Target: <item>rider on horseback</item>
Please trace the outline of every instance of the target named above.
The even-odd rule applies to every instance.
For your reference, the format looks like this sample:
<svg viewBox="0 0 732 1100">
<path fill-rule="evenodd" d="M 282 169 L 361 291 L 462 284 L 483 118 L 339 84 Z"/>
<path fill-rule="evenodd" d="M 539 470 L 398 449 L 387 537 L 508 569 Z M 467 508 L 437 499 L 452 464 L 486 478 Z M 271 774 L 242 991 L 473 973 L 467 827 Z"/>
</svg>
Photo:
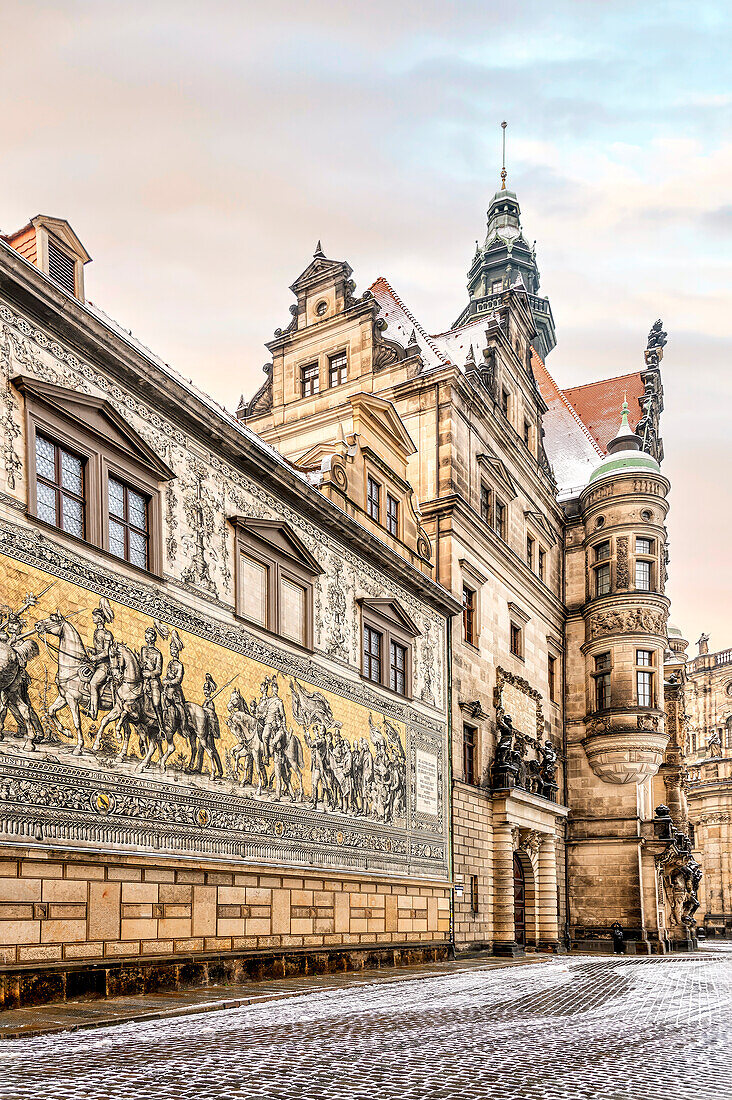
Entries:
<svg viewBox="0 0 732 1100">
<path fill-rule="evenodd" d="M 114 613 L 107 599 L 102 597 L 98 608 L 92 610 L 92 618 L 95 624 L 93 639 L 93 649 L 89 650 L 87 654 L 89 663 L 95 666 L 90 682 L 90 716 L 94 722 L 98 715 L 101 691 L 104 684 L 111 681 L 111 648 L 114 643 L 114 637 L 107 625 L 114 619 Z"/>
<path fill-rule="evenodd" d="M 143 694 L 157 720 L 161 734 L 164 734 L 162 703 L 162 688 L 161 679 L 163 668 L 163 659 L 161 651 L 155 644 L 158 636 L 155 627 L 148 627 L 145 631 L 145 642 L 140 651 L 140 667 L 143 680 Z"/>
<path fill-rule="evenodd" d="M 173 629 L 170 641 L 170 659 L 162 682 L 163 694 L 163 705 L 167 725 L 172 729 L 177 726 L 183 731 L 187 731 L 188 724 L 185 708 L 185 697 L 183 693 L 182 683 L 186 669 L 178 657 L 185 646 L 177 631 Z"/>
</svg>

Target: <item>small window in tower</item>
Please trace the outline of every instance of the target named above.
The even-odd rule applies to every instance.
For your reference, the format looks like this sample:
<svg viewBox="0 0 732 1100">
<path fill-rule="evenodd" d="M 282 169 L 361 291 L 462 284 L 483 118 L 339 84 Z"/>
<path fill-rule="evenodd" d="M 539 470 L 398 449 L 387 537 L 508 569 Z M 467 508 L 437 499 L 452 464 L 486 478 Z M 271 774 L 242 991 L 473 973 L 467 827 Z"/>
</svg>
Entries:
<svg viewBox="0 0 732 1100">
<path fill-rule="evenodd" d="M 556 669 L 557 659 L 552 655 L 548 655 L 548 676 L 549 698 L 551 702 L 556 702 Z"/>
<path fill-rule="evenodd" d="M 635 568 L 635 585 L 637 590 L 646 591 L 650 591 L 651 587 L 651 563 L 644 560 L 637 560 Z"/>
<path fill-rule="evenodd" d="M 596 585 L 596 596 L 600 597 L 609 594 L 611 590 L 611 572 L 609 564 L 604 564 L 597 567 L 595 571 Z"/>
<path fill-rule="evenodd" d="M 636 540 L 636 555 L 651 555 L 653 552 L 653 539 L 637 537 Z"/>
<path fill-rule="evenodd" d="M 595 560 L 599 562 L 609 559 L 611 553 L 609 540 L 599 543 L 595 548 Z"/>
<path fill-rule="evenodd" d="M 611 704 L 611 654 L 608 652 L 595 656 L 595 671 L 594 675 L 595 681 L 596 705 L 596 710 L 602 710 L 608 708 Z"/>
</svg>

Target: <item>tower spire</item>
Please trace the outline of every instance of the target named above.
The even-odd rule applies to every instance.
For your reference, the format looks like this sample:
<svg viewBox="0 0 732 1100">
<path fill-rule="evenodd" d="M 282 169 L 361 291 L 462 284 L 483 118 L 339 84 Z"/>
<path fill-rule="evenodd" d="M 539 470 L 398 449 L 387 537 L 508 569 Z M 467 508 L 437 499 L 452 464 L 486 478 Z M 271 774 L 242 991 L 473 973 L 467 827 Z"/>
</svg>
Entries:
<svg viewBox="0 0 732 1100">
<path fill-rule="evenodd" d="M 506 134 L 507 122 L 503 121 L 501 124 L 502 132 L 502 153 L 501 190 L 505 190 L 506 186 L 507 171 L 506 170 Z"/>
</svg>

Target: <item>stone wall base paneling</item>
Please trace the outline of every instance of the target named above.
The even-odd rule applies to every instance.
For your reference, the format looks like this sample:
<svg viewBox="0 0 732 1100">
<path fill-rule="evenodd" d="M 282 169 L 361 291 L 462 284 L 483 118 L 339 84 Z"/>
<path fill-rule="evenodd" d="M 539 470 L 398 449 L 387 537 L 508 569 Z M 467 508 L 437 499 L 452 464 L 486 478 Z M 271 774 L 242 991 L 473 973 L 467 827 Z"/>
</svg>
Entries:
<svg viewBox="0 0 732 1100">
<path fill-rule="evenodd" d="M 450 931 L 449 886 L 444 882 L 363 877 L 335 872 L 330 876 L 287 868 L 237 863 L 192 860 L 0 846 L 0 1004 L 5 1007 L 80 996 L 101 996 L 222 981 L 384 965 L 404 965 L 437 957 L 429 952 L 447 950 Z"/>
</svg>

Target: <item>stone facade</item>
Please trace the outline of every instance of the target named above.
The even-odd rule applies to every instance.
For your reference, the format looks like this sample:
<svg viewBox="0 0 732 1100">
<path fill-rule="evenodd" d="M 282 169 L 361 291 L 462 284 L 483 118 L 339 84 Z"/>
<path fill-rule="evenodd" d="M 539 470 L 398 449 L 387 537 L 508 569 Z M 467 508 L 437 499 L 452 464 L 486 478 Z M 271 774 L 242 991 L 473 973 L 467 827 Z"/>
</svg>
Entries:
<svg viewBox="0 0 732 1100">
<path fill-rule="evenodd" d="M 298 471 L 99 313 L 59 287 L 6 243 L 0 242 L 0 406 L 5 442 L 0 469 L 0 661 L 2 665 L 0 757 L 0 946 L 4 966 L 214 953 L 446 945 L 449 937 L 448 619 L 460 606 L 421 569 L 426 543 L 414 524 L 411 546 L 385 546 L 320 494 Z M 362 675 L 360 621 L 367 608 L 398 637 L 404 681 L 393 690 Z M 251 546 L 267 564 L 266 618 L 251 618 Z M 77 241 L 46 219 L 64 248 Z"/>
<path fill-rule="evenodd" d="M 708 936 L 732 936 L 732 650 L 708 652 L 708 637 L 702 635 L 698 656 L 687 661 L 683 667 L 683 696 L 686 720 L 685 728 L 686 798 L 688 802 L 688 819 L 693 831 L 695 854 L 704 870 L 699 897 L 699 921 Z"/>
</svg>

